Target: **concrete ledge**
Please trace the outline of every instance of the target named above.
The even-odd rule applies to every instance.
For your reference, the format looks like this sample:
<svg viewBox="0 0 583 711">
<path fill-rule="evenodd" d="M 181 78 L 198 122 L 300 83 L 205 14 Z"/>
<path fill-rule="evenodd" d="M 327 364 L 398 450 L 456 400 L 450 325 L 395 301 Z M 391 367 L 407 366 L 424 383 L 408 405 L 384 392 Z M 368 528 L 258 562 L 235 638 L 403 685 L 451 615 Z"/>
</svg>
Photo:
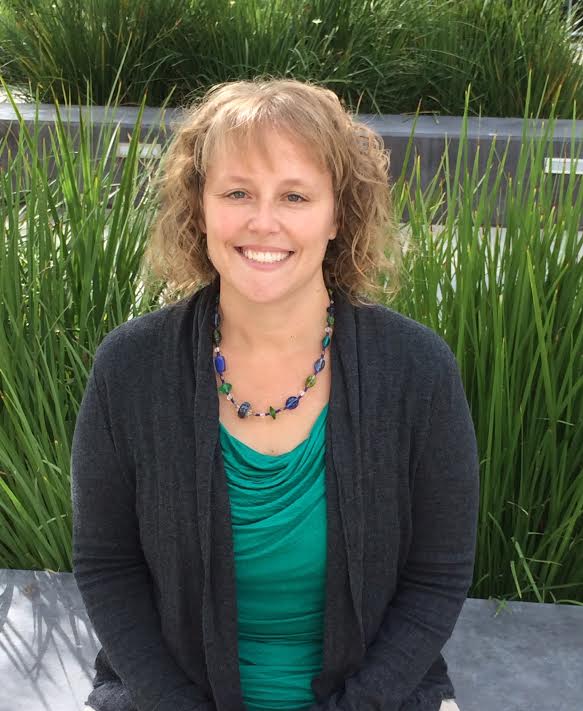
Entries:
<svg viewBox="0 0 583 711">
<path fill-rule="evenodd" d="M 67 122 L 79 124 L 81 115 L 86 122 L 90 121 L 96 124 L 112 121 L 126 127 L 134 127 L 140 108 L 132 106 L 105 107 L 101 106 L 88 107 L 75 105 L 59 106 L 59 113 Z M 519 117 L 500 118 L 469 116 L 468 121 L 468 137 L 486 139 L 495 136 L 522 139 L 523 119 Z M 409 136 L 413 130 L 414 114 L 359 114 L 357 118 L 384 136 Z M 415 135 L 421 138 L 442 137 L 446 135 L 452 137 L 460 134 L 463 117 L 433 114 L 421 114 L 417 120 Z M 148 127 L 164 127 L 180 120 L 185 110 L 178 108 L 144 107 L 142 125 Z M 18 110 L 26 124 L 33 124 L 37 112 L 41 122 L 56 122 L 57 112 L 54 104 L 16 103 Z M 583 140 L 583 120 L 557 119 L 555 123 L 554 139 L 561 142 L 570 141 L 572 137 L 580 144 Z M 1 103 L 0 108 L 0 125 L 3 129 L 0 136 L 4 135 L 6 127 L 18 119 L 11 103 Z M 549 123 L 548 119 L 531 119 L 526 135 L 541 136 Z"/>
<path fill-rule="evenodd" d="M 419 115 L 415 128 L 412 152 L 405 166 L 407 145 L 415 123 L 412 115 L 372 115 L 362 114 L 357 117 L 381 135 L 391 155 L 391 176 L 396 179 L 405 169 L 408 176 L 413 166 L 415 157 L 419 156 L 421 185 L 424 190 L 437 173 L 444 179 L 444 171 L 438 169 L 446 148 L 453 171 L 457 154 L 462 126 L 462 116 Z M 523 120 L 518 118 L 468 117 L 468 170 L 471 171 L 476 155 L 479 175 L 484 174 L 492 141 L 496 141 L 495 156 L 488 187 L 494 189 L 496 169 L 508 143 L 508 153 L 505 166 L 506 177 L 516 176 L 523 131 Z M 555 122 L 551 141 L 545 158 L 544 169 L 551 177 L 554 194 L 558 202 L 560 191 L 566 192 L 566 186 L 561 187 L 561 173 L 570 169 L 571 142 L 577 158 L 577 179 L 573 199 L 577 199 L 583 175 L 583 121 L 560 119 Z M 126 143 L 133 132 L 139 111 L 138 107 L 62 106 L 60 112 L 74 137 L 82 119 L 87 124 L 91 123 L 95 145 L 99 146 L 99 132 L 106 126 L 116 125 L 122 143 Z M 156 154 L 163 149 L 183 114 L 183 109 L 164 109 L 149 107 L 144 110 L 141 126 L 141 138 L 145 143 L 146 155 L 151 149 Z M 18 104 L 18 110 L 27 126 L 32 128 L 38 110 L 40 146 L 44 142 L 50 156 L 49 134 L 54 126 L 57 114 L 53 104 Z M 0 104 L 0 142 L 6 137 L 8 147 L 13 153 L 18 143 L 19 126 L 16 113 L 11 104 Z M 506 181 L 502 181 L 497 191 L 497 206 L 492 224 L 506 225 Z M 540 137 L 549 125 L 549 120 L 534 120 L 528 121 L 527 136 Z M 8 156 L 0 153 L 0 169 L 7 168 Z M 463 183 L 466 172 L 462 169 L 460 179 Z M 123 148 L 117 158 L 123 161 Z M 583 214 L 580 223 L 583 228 Z"/>
<path fill-rule="evenodd" d="M 453 634 L 443 650 L 456 692 L 460 711 L 575 711 L 581 708 L 583 696 L 583 606 L 512 602 L 502 606 L 493 601 L 467 599 Z M 0 569 L 0 711 L 81 711 L 92 686 L 94 657 L 101 646 L 93 631 L 72 573 Z"/>
</svg>

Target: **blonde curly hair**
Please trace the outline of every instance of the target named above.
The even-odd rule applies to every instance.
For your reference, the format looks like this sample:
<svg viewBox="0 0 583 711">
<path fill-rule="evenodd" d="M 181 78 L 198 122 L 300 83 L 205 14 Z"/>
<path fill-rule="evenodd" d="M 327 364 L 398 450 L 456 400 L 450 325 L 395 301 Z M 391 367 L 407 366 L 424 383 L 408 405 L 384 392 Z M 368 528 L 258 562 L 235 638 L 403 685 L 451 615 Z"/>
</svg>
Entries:
<svg viewBox="0 0 583 711">
<path fill-rule="evenodd" d="M 335 198 L 336 239 L 329 241 L 322 266 L 325 285 L 341 291 L 351 303 L 364 305 L 380 296 L 386 302 L 398 292 L 400 284 L 401 248 L 398 226 L 394 218 L 389 180 L 389 156 L 379 135 L 357 121 L 345 110 L 336 94 L 313 83 L 289 79 L 258 78 L 248 81 L 225 82 L 212 87 L 186 110 L 163 157 L 158 174 L 152 183 L 159 202 L 144 255 L 146 285 L 158 279 L 165 283 L 164 301 L 187 297 L 216 278 L 218 273 L 207 255 L 206 236 L 201 228 L 203 190 L 208 166 L 217 145 L 232 139 L 245 144 L 261 142 L 262 129 L 273 126 L 284 130 L 303 144 L 331 173 Z"/>
</svg>

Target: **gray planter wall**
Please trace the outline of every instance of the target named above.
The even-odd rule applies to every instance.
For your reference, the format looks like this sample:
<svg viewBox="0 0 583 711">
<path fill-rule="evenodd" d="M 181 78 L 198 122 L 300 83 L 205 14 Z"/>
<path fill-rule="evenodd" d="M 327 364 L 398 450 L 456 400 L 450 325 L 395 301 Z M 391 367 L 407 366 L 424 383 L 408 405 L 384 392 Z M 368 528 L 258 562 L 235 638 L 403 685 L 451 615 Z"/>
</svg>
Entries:
<svg viewBox="0 0 583 711">
<path fill-rule="evenodd" d="M 404 166 L 407 147 L 413 129 L 414 117 L 407 115 L 360 115 L 359 120 L 368 125 L 381 135 L 391 155 L 391 176 L 399 176 L 404 167 L 410 173 L 416 155 L 420 161 L 421 185 L 424 190 L 436 174 L 443 154 L 447 146 L 452 171 L 456 160 L 462 123 L 462 117 L 438 116 L 418 116 L 408 165 Z M 481 118 L 469 117 L 468 122 L 468 169 L 472 168 L 477 149 L 480 174 L 484 173 L 492 142 L 496 139 L 496 155 L 501 157 L 509 141 L 506 169 L 507 176 L 515 177 L 523 129 L 523 120 L 519 118 Z M 103 127 L 114 124 L 118 127 L 121 144 L 116 159 L 118 175 L 122 166 L 124 145 L 134 131 L 138 107 L 119 107 L 115 109 L 74 107 L 61 108 L 61 116 L 67 120 L 67 125 L 74 139 L 79 128 L 81 116 L 86 124 L 91 125 L 95 140 L 93 149 L 96 156 L 105 149 L 97 140 Z M 560 172 L 569 170 L 569 157 L 573 138 L 577 157 L 583 154 L 583 121 L 556 120 L 551 149 L 547 157 L 547 172 L 555 174 L 554 187 L 558 201 L 560 187 Z M 153 149 L 158 155 L 171 137 L 174 124 L 180 121 L 181 110 L 148 108 L 144 112 L 141 128 L 141 139 L 145 153 Z M 37 109 L 39 120 L 38 142 L 46 145 L 47 155 L 52 155 L 49 135 L 55 124 L 56 111 L 54 105 L 19 104 L 18 108 L 27 126 L 32 132 Z M 13 153 L 18 142 L 19 121 L 11 104 L 0 105 L 0 141 L 7 140 L 7 145 Z M 498 193 L 498 210 L 494 224 L 505 225 L 505 183 Z M 529 125 L 530 135 L 541 136 L 549 121 L 533 121 Z M 576 199 L 583 174 L 583 157 L 577 163 Z M 0 156 L 0 170 L 6 168 L 9 158 L 5 149 Z M 491 173 L 490 188 L 493 183 L 496 170 L 496 162 Z M 583 228 L 583 214 L 580 223 Z M 440 179 L 445 177 L 442 170 Z"/>
</svg>

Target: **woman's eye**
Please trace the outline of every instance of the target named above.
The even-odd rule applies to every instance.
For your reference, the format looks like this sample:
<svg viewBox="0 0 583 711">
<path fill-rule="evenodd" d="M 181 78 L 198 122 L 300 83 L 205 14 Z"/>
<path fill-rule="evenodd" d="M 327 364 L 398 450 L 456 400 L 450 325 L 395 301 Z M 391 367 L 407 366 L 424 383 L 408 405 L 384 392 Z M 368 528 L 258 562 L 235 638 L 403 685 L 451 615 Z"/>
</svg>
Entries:
<svg viewBox="0 0 583 711">
<path fill-rule="evenodd" d="M 292 193 L 287 195 L 288 201 L 295 203 L 306 201 L 303 197 L 298 194 Z M 243 198 L 247 194 L 241 190 L 236 190 L 238 191 L 233 191 L 226 196 L 233 199 L 237 200 Z"/>
</svg>

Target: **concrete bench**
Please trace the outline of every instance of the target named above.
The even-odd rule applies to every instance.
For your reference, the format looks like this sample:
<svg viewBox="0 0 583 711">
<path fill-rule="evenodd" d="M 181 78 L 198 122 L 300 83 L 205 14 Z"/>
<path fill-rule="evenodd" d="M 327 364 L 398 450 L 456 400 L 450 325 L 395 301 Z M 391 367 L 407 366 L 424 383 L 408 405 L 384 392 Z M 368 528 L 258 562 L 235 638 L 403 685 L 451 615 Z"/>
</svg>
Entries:
<svg viewBox="0 0 583 711">
<path fill-rule="evenodd" d="M 447 661 L 461 711 L 577 711 L 583 708 L 583 606 L 512 602 L 503 604 L 494 601 L 467 599 L 453 634 L 442 652 Z M 81 711 L 92 686 L 94 660 L 100 645 L 89 620 L 72 574 L 21 570 L 0 570 L 0 711 Z"/>
</svg>

